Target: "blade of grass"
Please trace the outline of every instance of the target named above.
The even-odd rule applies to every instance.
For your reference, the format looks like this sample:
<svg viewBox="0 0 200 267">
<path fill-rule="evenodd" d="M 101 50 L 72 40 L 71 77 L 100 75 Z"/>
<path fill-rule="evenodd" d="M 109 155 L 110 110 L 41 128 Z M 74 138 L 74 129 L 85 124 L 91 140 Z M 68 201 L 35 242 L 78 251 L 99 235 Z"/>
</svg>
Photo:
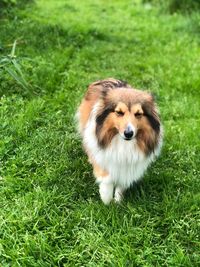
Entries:
<svg viewBox="0 0 200 267">
<path fill-rule="evenodd" d="M 13 59 L 12 62 L 15 68 L 20 75 L 21 77 L 25 84 L 26 83 L 28 85 L 27 81 L 26 81 L 22 72 L 21 69 L 20 65 L 19 65 L 15 59 Z"/>
<path fill-rule="evenodd" d="M 28 85 L 26 81 L 14 71 L 10 68 L 8 67 L 4 67 L 5 70 L 19 83 L 24 89 L 28 90 L 29 85 Z"/>
<path fill-rule="evenodd" d="M 16 39 L 13 44 L 10 56 L 13 58 L 15 57 L 15 53 L 17 41 Z"/>
</svg>

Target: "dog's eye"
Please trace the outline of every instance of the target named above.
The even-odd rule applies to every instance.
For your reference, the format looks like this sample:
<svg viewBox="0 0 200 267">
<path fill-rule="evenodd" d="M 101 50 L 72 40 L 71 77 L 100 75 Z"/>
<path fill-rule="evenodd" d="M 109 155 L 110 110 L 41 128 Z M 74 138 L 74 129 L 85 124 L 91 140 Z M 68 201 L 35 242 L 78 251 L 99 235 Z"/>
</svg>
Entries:
<svg viewBox="0 0 200 267">
<path fill-rule="evenodd" d="M 135 114 L 136 119 L 137 118 L 141 118 L 143 115 L 143 113 L 137 112 Z"/>
<path fill-rule="evenodd" d="M 124 114 L 124 112 L 120 111 L 115 111 L 115 113 L 119 116 L 123 116 Z"/>
</svg>

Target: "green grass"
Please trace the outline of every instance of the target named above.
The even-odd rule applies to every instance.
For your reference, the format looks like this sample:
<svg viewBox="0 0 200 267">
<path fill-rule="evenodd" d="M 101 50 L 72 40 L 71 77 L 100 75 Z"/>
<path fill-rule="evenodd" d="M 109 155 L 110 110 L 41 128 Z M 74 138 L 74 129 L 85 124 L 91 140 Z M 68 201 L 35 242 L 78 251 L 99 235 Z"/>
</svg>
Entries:
<svg viewBox="0 0 200 267">
<path fill-rule="evenodd" d="M 1 129 L 0 134 L 0 172 L 0 266 L 161 266 L 200 266 L 200 184 L 199 180 L 200 152 L 200 66 L 199 62 L 200 44 L 200 13 L 194 11 L 190 15 L 162 12 L 159 7 L 137 1 L 70 1 L 39 0 L 8 9 L 0 19 L 0 95 L 1 93 L 0 112 Z M 77 107 L 89 83 L 107 77 L 114 77 L 125 80 L 136 87 L 152 91 L 156 96 L 165 130 L 164 145 L 161 156 L 151 167 L 146 174 L 142 183 L 130 189 L 121 205 L 104 206 L 100 200 L 90 166 L 84 153 L 77 135 L 73 117 Z M 10 55 L 16 41 L 14 55 Z"/>
</svg>

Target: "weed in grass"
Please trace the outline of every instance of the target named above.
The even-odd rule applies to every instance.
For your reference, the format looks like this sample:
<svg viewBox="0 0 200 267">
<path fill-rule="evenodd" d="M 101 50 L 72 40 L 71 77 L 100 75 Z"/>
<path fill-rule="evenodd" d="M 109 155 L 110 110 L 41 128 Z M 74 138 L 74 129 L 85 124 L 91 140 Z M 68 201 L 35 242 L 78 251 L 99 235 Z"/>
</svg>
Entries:
<svg viewBox="0 0 200 267">
<path fill-rule="evenodd" d="M 15 40 L 12 47 L 11 53 L 7 56 L 1 58 L 0 61 L 0 69 L 2 69 L 6 71 L 12 78 L 14 78 L 17 83 L 23 87 L 23 89 L 28 90 L 30 85 L 29 86 L 22 72 L 20 64 L 17 62 L 15 53 L 17 42 L 16 40 Z"/>
</svg>

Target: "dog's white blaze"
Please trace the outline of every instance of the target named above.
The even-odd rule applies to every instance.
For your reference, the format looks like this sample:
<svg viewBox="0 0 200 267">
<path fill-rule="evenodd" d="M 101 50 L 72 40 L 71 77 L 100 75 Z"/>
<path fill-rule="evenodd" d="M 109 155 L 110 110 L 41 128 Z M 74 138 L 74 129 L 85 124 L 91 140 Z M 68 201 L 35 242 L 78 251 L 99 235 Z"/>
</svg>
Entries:
<svg viewBox="0 0 200 267">
<path fill-rule="evenodd" d="M 137 181 L 141 178 L 148 166 L 160 152 L 161 144 L 161 140 L 159 143 L 155 151 L 148 156 L 147 156 L 141 151 L 136 143 L 136 140 L 134 139 L 130 141 L 123 140 L 123 138 L 118 134 L 113 138 L 110 144 L 107 148 L 103 149 L 98 145 L 98 141 L 95 134 L 96 128 L 96 116 L 100 103 L 97 102 L 94 107 L 91 113 L 90 117 L 86 126 L 83 132 L 83 141 L 86 147 L 90 154 L 94 159 L 99 166 L 109 172 L 109 176 L 110 177 L 106 178 L 108 183 L 113 183 L 115 187 L 116 185 L 124 189 L 128 188 L 133 182 Z M 97 181 L 101 182 L 103 180 L 98 178 Z"/>
</svg>

